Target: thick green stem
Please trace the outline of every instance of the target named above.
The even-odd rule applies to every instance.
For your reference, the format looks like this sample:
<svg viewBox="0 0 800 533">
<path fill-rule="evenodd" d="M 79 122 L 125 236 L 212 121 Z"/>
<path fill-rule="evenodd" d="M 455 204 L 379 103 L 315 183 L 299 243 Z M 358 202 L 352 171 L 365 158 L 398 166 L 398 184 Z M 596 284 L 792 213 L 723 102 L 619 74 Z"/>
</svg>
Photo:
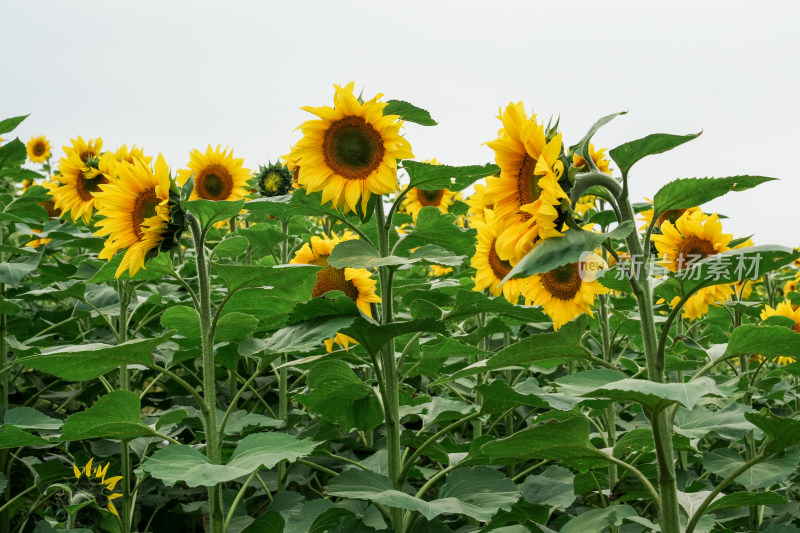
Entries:
<svg viewBox="0 0 800 533">
<path fill-rule="evenodd" d="M 130 533 L 132 525 L 132 507 L 130 486 L 132 474 L 132 467 L 130 457 L 130 449 L 128 441 L 121 441 L 121 472 L 122 478 L 120 482 L 122 491 L 121 514 L 121 533 Z M 120 345 L 127 341 L 129 297 L 128 296 L 126 282 L 117 280 L 117 290 L 119 302 L 119 318 L 117 326 L 117 340 Z M 130 379 L 127 366 L 123 365 L 120 368 L 120 390 L 130 390 Z"/>
<path fill-rule="evenodd" d="M 278 370 L 279 395 L 278 418 L 286 424 L 288 417 L 288 370 L 287 366 L 288 360 L 288 356 L 284 354 L 280 358 L 280 366 Z M 282 232 L 285 238 L 280 244 L 280 256 L 281 264 L 287 264 L 289 261 L 288 235 L 288 219 L 281 219 L 281 226 Z M 284 491 L 286 486 L 287 461 L 281 461 L 278 465 L 278 480 L 277 487 L 278 491 Z"/>
<path fill-rule="evenodd" d="M 221 449 L 217 426 L 215 363 L 214 357 L 210 291 L 210 279 L 204 242 L 205 234 L 198 220 L 190 213 L 186 214 L 191 227 L 195 250 L 199 291 L 199 308 L 197 309 L 200 321 L 203 380 L 203 396 L 207 411 L 204 414 L 206 445 L 206 455 L 213 464 L 221 464 Z M 222 512 L 221 491 L 221 485 L 217 484 L 208 488 L 210 519 L 209 533 L 222 533 L 224 516 Z"/>
<path fill-rule="evenodd" d="M 612 342 L 610 330 L 609 318 L 608 299 L 606 295 L 599 296 L 599 320 L 601 329 L 603 358 L 607 363 L 611 364 L 613 360 Z M 612 403 L 606 407 L 604 415 L 607 435 L 607 446 L 613 448 L 616 443 L 616 405 Z M 614 495 L 618 481 L 618 474 L 617 465 L 613 463 L 609 463 L 608 470 L 608 484 L 610 491 L 610 501 L 612 505 L 616 503 L 616 499 Z M 612 533 L 617 533 L 619 529 L 618 525 L 611 528 Z"/>
</svg>

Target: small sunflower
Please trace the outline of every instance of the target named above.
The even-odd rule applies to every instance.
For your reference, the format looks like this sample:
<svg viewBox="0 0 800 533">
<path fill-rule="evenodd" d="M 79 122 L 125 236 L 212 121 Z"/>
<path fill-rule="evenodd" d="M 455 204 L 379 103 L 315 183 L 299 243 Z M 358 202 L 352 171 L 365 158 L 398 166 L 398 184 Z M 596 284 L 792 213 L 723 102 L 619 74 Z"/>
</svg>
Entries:
<svg viewBox="0 0 800 533">
<path fill-rule="evenodd" d="M 76 481 L 75 486 L 79 491 L 91 496 L 99 507 L 106 509 L 115 515 L 120 516 L 112 500 L 122 497 L 121 493 L 114 492 L 116 485 L 123 477 L 117 476 L 106 478 L 107 471 L 110 463 L 102 467 L 99 466 L 92 470 L 93 459 L 90 459 L 82 470 L 78 466 L 73 464 L 73 471 Z"/>
<path fill-rule="evenodd" d="M 433 264 L 428 266 L 427 271 L 429 277 L 441 277 L 453 272 L 454 269 L 451 267 L 447 267 L 440 265 Z"/>
<path fill-rule="evenodd" d="M 227 148 L 220 152 L 220 144 L 214 150 L 209 144 L 205 154 L 196 149 L 191 152 L 188 165 L 189 169 L 178 170 L 177 183 L 182 186 L 190 177 L 194 176 L 194 188 L 189 200 L 202 199 L 220 201 L 233 201 L 241 199 L 248 195 L 247 184 L 250 177 L 250 170 L 243 167 L 244 159 L 233 157 L 233 150 L 229 153 Z"/>
<path fill-rule="evenodd" d="M 501 170 L 500 177 L 490 182 L 483 195 L 484 202 L 493 205 L 496 216 L 508 220 L 508 227 L 498 240 L 498 253 L 506 260 L 521 258 L 532 248 L 536 240 L 560 236 L 559 222 L 561 215 L 559 209 L 562 199 L 570 200 L 558 182 L 565 170 L 560 158 L 562 146 L 561 134 L 556 134 L 549 141 L 542 125 L 537 122 L 535 115 L 528 119 L 521 102 L 516 104 L 509 104 L 499 117 L 504 125 L 497 139 L 486 144 L 495 151 L 495 160 Z"/>
<path fill-rule="evenodd" d="M 100 160 L 100 152 L 102 148 L 102 139 L 93 139 L 86 143 L 80 136 L 72 141 L 72 146 L 64 147 L 65 157 L 59 161 L 59 174 L 55 178 L 60 185 L 51 191 L 56 208 L 61 210 L 63 216 L 69 214 L 74 222 L 82 218 L 87 225 L 90 221 L 95 208 L 95 200 L 94 193 L 99 192 L 99 186 L 109 180 L 99 170 Z"/>
<path fill-rule="evenodd" d="M 721 223 L 717 214 L 707 215 L 699 211 L 686 211 L 673 223 L 666 220 L 660 224 L 662 235 L 653 235 L 652 239 L 660 255 L 664 257 L 662 265 L 674 272 L 678 272 L 707 257 L 729 250 L 732 235 L 722 233 Z M 702 288 L 689 298 L 684 307 L 684 316 L 690 319 L 697 319 L 706 314 L 710 305 L 717 305 L 731 298 L 735 287 L 731 284 L 721 284 Z M 669 305 L 676 306 L 680 297 L 675 297 Z"/>
<path fill-rule="evenodd" d="M 271 163 L 266 166 L 259 166 L 259 170 L 254 177 L 261 195 L 265 197 L 270 197 L 286 195 L 292 190 L 292 172 L 285 166 L 278 163 Z"/>
<path fill-rule="evenodd" d="M 439 189 L 431 190 L 419 189 L 415 187 L 409 187 L 402 202 L 402 207 L 404 211 L 412 216 L 412 221 L 416 222 L 418 216 L 423 207 L 431 206 L 436 207 L 445 215 L 449 208 L 453 203 L 461 198 L 460 193 L 451 191 L 448 189 Z M 429 163 L 433 165 L 441 165 L 436 159 L 422 161 L 425 163 Z"/>
<path fill-rule="evenodd" d="M 497 238 L 505 228 L 505 221 L 497 216 L 491 209 L 484 210 L 485 221 L 472 220 L 472 224 L 477 230 L 477 242 L 476 251 L 471 260 L 471 266 L 476 269 L 474 291 L 481 291 L 487 289 L 494 296 L 502 295 L 513 304 L 518 304 L 522 289 L 522 279 L 516 278 L 510 279 L 500 286 L 503 279 L 509 274 L 513 267 L 509 261 L 501 259 L 497 250 Z"/>
<path fill-rule="evenodd" d="M 290 263 L 299 264 L 309 264 L 323 267 L 317 274 L 317 280 L 311 297 L 319 297 L 330 291 L 338 290 L 342 292 L 356 303 L 357 307 L 367 316 L 372 317 L 370 303 L 381 303 L 381 298 L 375 294 L 376 281 L 372 279 L 368 270 L 352 268 L 334 268 L 328 264 L 328 259 L 336 245 L 341 242 L 359 238 L 350 232 L 345 232 L 340 238 L 336 235 L 329 237 L 324 235 L 321 237 L 315 236 L 311 238 L 310 243 L 306 243 L 295 254 Z M 354 339 L 338 332 L 334 338 L 325 340 L 325 344 L 328 351 L 333 351 L 333 342 L 347 349 L 350 343 L 357 343 Z"/>
<path fill-rule="evenodd" d="M 137 159 L 134 163 L 121 163 L 116 166 L 120 176 L 101 186 L 102 191 L 97 194 L 101 207 L 98 213 L 103 219 L 97 223 L 98 230 L 95 235 L 108 237 L 102 250 L 97 258 L 110 260 L 120 249 L 128 248 L 115 274 L 117 278 L 127 269 L 132 277 L 141 268 L 150 253 L 156 250 L 169 235 L 171 218 L 169 169 L 163 157 L 159 153 L 154 171 Z"/>
<path fill-rule="evenodd" d="M 469 208 L 467 215 L 468 222 L 477 221 L 485 222 L 484 211 L 487 209 L 493 209 L 493 204 L 486 203 L 485 198 L 485 192 L 491 181 L 497 179 L 497 176 L 486 177 L 486 184 L 477 183 L 474 187 L 475 191 L 473 194 L 466 198 L 465 202 L 468 204 Z"/>
<path fill-rule="evenodd" d="M 51 145 L 44 135 L 32 137 L 26 144 L 26 149 L 28 158 L 31 162 L 38 163 L 44 163 L 51 157 Z"/>
<path fill-rule="evenodd" d="M 403 123 L 398 115 L 384 115 L 383 110 L 387 103 L 379 102 L 380 94 L 362 104 L 353 92 L 354 81 L 343 87 L 335 84 L 334 107 L 302 107 L 320 119 L 307 121 L 300 126 L 303 137 L 283 159 L 295 166 L 299 165 L 298 184 L 309 192 L 322 191 L 322 203 L 332 202 L 333 208 L 344 207 L 345 211 L 356 211 L 360 200 L 363 213 L 367 211 L 367 205 L 372 194 L 386 194 L 398 190 L 397 171 L 397 160 L 413 158 L 410 143 L 399 134 Z"/>
<path fill-rule="evenodd" d="M 600 270 L 606 268 L 606 263 L 601 257 L 595 254 L 589 254 L 580 261 L 563 265 L 543 274 L 537 274 L 524 279 L 522 285 L 523 294 L 536 305 L 542 306 L 543 311 L 553 320 L 553 326 L 556 331 L 562 326 L 577 317 L 583 314 L 593 315 L 591 308 L 597 295 L 609 293 L 609 289 L 603 286 L 598 280 L 596 274 Z"/>
<path fill-rule="evenodd" d="M 583 216 L 591 210 L 595 208 L 597 197 L 592 195 L 587 195 L 579 198 L 575 204 L 573 210 L 580 215 Z"/>
<path fill-rule="evenodd" d="M 610 165 L 610 161 L 606 156 L 606 149 L 595 150 L 594 146 L 590 142 L 589 149 L 589 155 L 599 171 L 606 174 L 611 174 Z M 590 167 L 584 158 L 577 154 L 573 154 L 573 167 L 577 169 L 580 172 L 586 172 L 590 171 Z"/>
<path fill-rule="evenodd" d="M 800 307 L 792 305 L 789 300 L 785 300 L 778 304 L 774 309 L 767 304 L 761 312 L 760 317 L 762 321 L 772 316 L 785 316 L 795 321 L 793 329 L 796 333 L 800 333 Z M 792 356 L 779 356 L 773 359 L 780 365 L 790 364 L 795 362 L 796 358 Z M 758 358 L 760 359 L 763 357 L 759 355 Z"/>
<path fill-rule="evenodd" d="M 790 294 L 788 293 L 798 292 L 798 288 L 800 285 L 797 279 L 791 279 L 784 284 L 783 289 L 784 294 Z"/>
</svg>

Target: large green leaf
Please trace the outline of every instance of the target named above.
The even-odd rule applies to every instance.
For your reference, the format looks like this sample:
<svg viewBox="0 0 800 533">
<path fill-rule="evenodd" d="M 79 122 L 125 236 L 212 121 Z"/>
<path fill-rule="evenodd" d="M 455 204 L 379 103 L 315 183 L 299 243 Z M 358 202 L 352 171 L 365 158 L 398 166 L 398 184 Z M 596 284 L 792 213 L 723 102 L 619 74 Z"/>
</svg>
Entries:
<svg viewBox="0 0 800 533">
<path fill-rule="evenodd" d="M 3 119 L 0 123 L 0 135 L 6 134 L 14 130 L 22 121 L 26 119 L 30 115 L 24 115 L 20 116 Z"/>
<path fill-rule="evenodd" d="M 738 327 L 731 333 L 724 357 L 759 354 L 769 358 L 781 356 L 793 356 L 800 359 L 800 335 L 791 329 L 780 326 L 760 326 L 749 324 Z"/>
<path fill-rule="evenodd" d="M 264 349 L 274 353 L 307 352 L 319 348 L 325 339 L 334 338 L 337 332 L 351 325 L 356 318 L 354 315 L 338 315 L 317 318 L 281 328 L 270 336 L 264 343 Z"/>
<path fill-rule="evenodd" d="M 682 407 L 678 409 L 674 418 L 674 428 L 676 432 L 689 438 L 696 439 L 702 438 L 711 432 L 715 432 L 724 438 L 731 440 L 737 440 L 755 427 L 752 423 L 748 422 L 743 415 L 753 410 L 739 403 L 732 403 L 722 409 L 713 411 L 699 404 L 690 410 Z"/>
<path fill-rule="evenodd" d="M 89 280 L 89 283 L 102 283 L 117 280 L 115 279 L 126 280 L 152 280 L 170 276 L 174 271 L 170 254 L 165 252 L 147 260 L 142 268 L 132 278 L 129 274 L 128 270 L 124 271 L 117 279 L 116 272 L 123 258 L 124 254 L 118 253 L 101 267 L 99 271 Z"/>
<path fill-rule="evenodd" d="M 0 426 L 0 449 L 11 449 L 21 447 L 34 446 L 48 444 L 47 440 L 27 432 L 14 425 L 6 423 Z"/>
<path fill-rule="evenodd" d="M 570 152 L 577 154 L 582 157 L 587 161 L 591 160 L 589 152 L 589 145 L 594 134 L 605 125 L 618 116 L 626 114 L 628 111 L 623 111 L 604 116 L 597 120 L 590 128 L 581 140 L 577 144 L 570 148 Z"/>
<path fill-rule="evenodd" d="M 343 268 L 347 267 L 356 268 L 373 269 L 383 266 L 397 266 L 414 264 L 421 261 L 434 264 L 454 266 L 461 266 L 466 256 L 462 255 L 457 255 L 438 246 L 430 244 L 422 246 L 416 249 L 407 258 L 396 256 L 381 257 L 372 245 L 362 240 L 351 240 L 342 242 L 335 247 L 328 260 L 329 265 L 336 268 Z"/>
<path fill-rule="evenodd" d="M 681 145 L 698 137 L 700 133 L 695 134 L 681 135 L 665 134 L 660 133 L 649 135 L 643 138 L 628 142 L 610 150 L 609 155 L 617 164 L 623 176 L 627 176 L 630 169 L 634 164 L 647 156 L 662 153 Z"/>
<path fill-rule="evenodd" d="M 156 434 L 153 430 L 141 421 L 141 403 L 138 395 L 130 391 L 124 390 L 110 392 L 99 399 L 96 404 L 82 412 L 71 415 L 63 425 L 61 438 L 65 441 L 71 441 L 100 438 L 116 439 L 126 441 L 139 437 Z"/>
<path fill-rule="evenodd" d="M 21 429 L 28 430 L 57 430 L 61 428 L 63 421 L 51 417 L 35 409 L 28 407 L 13 408 L 6 412 L 3 418 L 3 423 L 11 424 Z"/>
<path fill-rule="evenodd" d="M 24 144 L 17 138 L 16 138 L 0 146 L 0 169 L 4 174 L 8 175 L 8 169 L 20 167 L 26 161 L 26 149 Z"/>
<path fill-rule="evenodd" d="M 786 453 L 782 458 L 774 457 L 756 464 L 737 477 L 736 482 L 744 486 L 749 490 L 768 487 L 784 481 L 795 472 L 800 462 L 800 452 L 796 449 Z M 736 451 L 729 448 L 720 448 L 703 454 L 703 466 L 710 472 L 724 478 L 733 473 L 745 464 L 745 459 Z"/>
<path fill-rule="evenodd" d="M 724 397 L 725 395 L 711 378 L 701 377 L 693 381 L 685 383 L 656 383 L 648 380 L 627 378 L 613 382 L 583 394 L 585 396 L 607 398 L 619 400 L 633 400 L 652 409 L 662 408 L 668 405 L 677 403 L 689 409 L 693 408 L 702 397 L 710 395 Z"/>
<path fill-rule="evenodd" d="M 552 322 L 543 312 L 540 307 L 531 307 L 512 304 L 503 297 L 492 297 L 481 292 L 462 290 L 457 290 L 455 297 L 455 302 L 451 310 L 444 314 L 443 320 L 462 320 L 466 318 L 473 317 L 482 312 L 510 317 L 527 323 L 540 322 Z"/>
<path fill-rule="evenodd" d="M 559 533 L 577 533 L 600 532 L 605 531 L 612 527 L 621 525 L 625 519 L 639 516 L 634 508 L 628 505 L 616 505 L 600 509 L 595 509 L 583 512 L 578 515 L 565 524 Z"/>
<path fill-rule="evenodd" d="M 493 164 L 461 166 L 438 165 L 408 160 L 403 162 L 403 168 L 408 172 L 410 179 L 410 187 L 426 190 L 448 189 L 452 191 L 460 191 L 482 178 L 500 173 L 499 167 Z"/>
<path fill-rule="evenodd" d="M 549 238 L 541 242 L 519 261 L 504 279 L 503 282 L 515 277 L 523 277 L 550 271 L 560 266 L 579 261 L 585 252 L 593 252 L 605 241 L 609 239 L 623 239 L 635 228 L 632 222 L 626 221 L 608 233 L 597 233 L 574 229 L 569 229 L 560 237 Z"/>
<path fill-rule="evenodd" d="M 786 498 L 774 492 L 738 492 L 731 494 L 725 495 L 721 498 L 713 502 L 705 511 L 709 513 L 719 510 L 726 509 L 737 509 L 743 507 L 762 505 L 780 505 L 788 503 Z"/>
<path fill-rule="evenodd" d="M 237 312 L 227 312 L 218 320 L 215 332 L 215 342 L 224 342 L 249 338 L 256 328 L 258 323 L 256 318 L 247 313 Z M 161 323 L 166 329 L 174 329 L 179 334 L 189 339 L 195 339 L 199 340 L 201 336 L 199 316 L 193 307 L 185 306 L 170 307 L 162 316 Z"/>
<path fill-rule="evenodd" d="M 766 416 L 761 414 L 751 413 L 746 413 L 745 418 L 759 428 L 764 434 L 767 442 L 764 446 L 764 450 L 768 452 L 775 452 L 793 445 L 800 443 L 800 421 L 793 418 L 787 418 L 771 415 Z"/>
<path fill-rule="evenodd" d="M 405 101 L 399 100 L 388 100 L 383 110 L 384 116 L 391 115 L 398 115 L 402 120 L 415 123 L 426 126 L 433 126 L 438 124 L 431 116 L 429 112 L 421 108 L 415 106 Z"/>
<path fill-rule="evenodd" d="M 336 211 L 322 205 L 321 198 L 321 193 L 315 193 L 307 194 L 304 189 L 298 189 L 293 191 L 290 195 L 268 198 L 259 198 L 246 203 L 245 207 L 248 211 L 272 215 L 280 219 L 285 220 L 292 216 L 331 216 L 339 217 L 342 215 Z"/>
<path fill-rule="evenodd" d="M 288 291 L 292 292 L 299 291 L 307 292 L 309 296 L 316 281 L 316 274 L 321 267 L 310 265 L 300 265 L 294 264 L 290 265 L 268 266 L 246 265 L 225 265 L 213 262 L 211 266 L 213 272 L 221 278 L 231 292 L 250 287 L 273 287 L 278 291 Z"/>
<path fill-rule="evenodd" d="M 558 509 L 565 509 L 576 500 L 575 490 L 573 482 L 574 474 L 564 467 L 551 464 L 541 475 L 529 475 L 520 487 L 525 500 L 532 504 L 544 505 Z"/>
<path fill-rule="evenodd" d="M 476 238 L 476 230 L 472 229 L 464 230 L 455 225 L 455 216 L 441 213 L 437 207 L 428 206 L 422 208 L 418 216 L 414 229 L 408 234 L 403 237 L 396 247 L 398 252 L 406 251 L 427 244 L 434 244 L 457 255 L 471 256 L 474 254 Z"/>
<path fill-rule="evenodd" d="M 207 228 L 214 223 L 229 219 L 238 215 L 242 209 L 245 203 L 244 199 L 232 201 L 219 201 L 202 199 L 186 202 L 186 209 L 197 217 L 203 229 Z"/>
<path fill-rule="evenodd" d="M 388 342 L 393 338 L 410 333 L 423 332 L 444 334 L 447 332 L 444 322 L 420 319 L 392 322 L 388 324 L 380 324 L 359 316 L 350 327 L 346 328 L 343 332 L 352 337 L 358 342 L 369 352 L 375 354 Z"/>
<path fill-rule="evenodd" d="M 654 197 L 654 218 L 657 218 L 667 210 L 684 209 L 701 205 L 729 192 L 747 190 L 767 181 L 771 181 L 776 178 L 757 176 L 740 175 L 722 178 L 696 178 L 678 179 L 671 181 L 659 190 Z"/>
<path fill-rule="evenodd" d="M 137 339 L 114 346 L 103 344 L 87 344 L 61 347 L 41 354 L 18 358 L 15 363 L 23 366 L 27 366 L 72 381 L 80 381 L 93 379 L 123 365 L 152 364 L 152 351 L 169 337 L 165 335 L 151 339 Z"/>
</svg>

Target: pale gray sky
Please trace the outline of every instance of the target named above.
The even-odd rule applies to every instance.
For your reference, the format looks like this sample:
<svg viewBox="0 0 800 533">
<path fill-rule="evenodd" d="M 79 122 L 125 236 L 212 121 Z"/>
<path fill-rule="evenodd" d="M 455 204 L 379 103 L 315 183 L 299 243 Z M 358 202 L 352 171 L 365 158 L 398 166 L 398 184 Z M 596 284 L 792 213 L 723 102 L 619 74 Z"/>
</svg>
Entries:
<svg viewBox="0 0 800 533">
<path fill-rule="evenodd" d="M 482 144 L 495 136 L 500 124 L 495 117 L 500 106 L 520 99 L 543 119 L 560 113 L 565 142 L 573 144 L 598 117 L 618 110 L 630 110 L 598 133 L 594 144 L 609 147 L 655 132 L 687 133 L 705 130 L 700 138 L 669 153 L 640 162 L 631 173 L 633 195 L 650 197 L 670 178 L 756 174 L 782 178 L 751 191 L 731 194 L 703 207 L 729 215 L 724 230 L 737 235 L 754 234 L 757 244 L 800 245 L 796 219 L 800 182 L 796 157 L 800 143 L 800 103 L 798 89 L 800 2 L 788 1 L 569 2 L 453 1 L 356 2 L 174 1 L 51 1 L 4 0 L 2 7 L 0 117 L 32 113 L 16 132 L 23 140 L 42 132 L 59 148 L 75 136 L 102 137 L 111 150 L 123 143 L 144 145 L 149 154 L 162 152 L 174 170 L 187 164 L 190 149 L 215 144 L 231 145 L 251 169 L 286 152 L 300 134 L 292 130 L 309 117 L 299 106 L 332 104 L 333 84 L 354 80 L 367 97 L 379 92 L 429 109 L 440 125 L 430 128 L 409 124 L 405 132 L 418 159 L 434 157 L 453 165 L 493 161 L 492 152 Z"/>
</svg>

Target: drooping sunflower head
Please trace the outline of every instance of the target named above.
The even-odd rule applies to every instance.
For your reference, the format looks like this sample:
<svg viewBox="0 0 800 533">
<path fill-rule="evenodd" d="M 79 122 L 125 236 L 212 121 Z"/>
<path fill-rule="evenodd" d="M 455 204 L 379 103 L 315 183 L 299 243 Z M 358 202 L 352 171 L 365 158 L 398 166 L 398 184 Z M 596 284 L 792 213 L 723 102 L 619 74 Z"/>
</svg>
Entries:
<svg viewBox="0 0 800 533">
<path fill-rule="evenodd" d="M 103 218 L 97 224 L 98 230 L 94 235 L 107 237 L 104 248 L 97 256 L 102 259 L 111 259 L 120 249 L 127 249 L 115 275 L 118 277 L 127 270 L 132 277 L 144 264 L 147 258 L 161 248 L 163 241 L 175 232 L 173 207 L 170 201 L 171 182 L 169 176 L 169 169 L 163 157 L 159 153 L 154 170 L 137 160 L 133 163 L 121 163 L 117 165 L 118 177 L 101 186 L 102 191 L 97 193 L 101 207 L 98 214 Z"/>
<path fill-rule="evenodd" d="M 92 468 L 93 459 L 90 459 L 82 470 L 73 464 L 73 471 L 76 480 L 73 484 L 77 490 L 93 498 L 98 507 L 104 508 L 118 516 L 120 516 L 112 501 L 122 496 L 121 493 L 114 492 L 117 483 L 123 479 L 122 475 L 106 478 L 108 468 L 110 463 L 106 463 L 104 467 L 99 466 Z"/>
<path fill-rule="evenodd" d="M 72 139 L 72 146 L 64 148 L 66 157 L 59 160 L 59 173 L 55 178 L 60 185 L 51 192 L 56 208 L 61 210 L 63 216 L 69 214 L 74 223 L 81 219 L 88 224 L 96 207 L 94 194 L 100 191 L 100 185 L 108 181 L 107 177 L 100 170 L 102 139 L 93 139 L 86 143 L 82 138 Z"/>
<path fill-rule="evenodd" d="M 416 222 L 418 216 L 423 207 L 431 206 L 436 207 L 443 213 L 446 214 L 449 208 L 453 203 L 461 198 L 460 193 L 451 191 L 447 189 L 419 189 L 415 187 L 409 187 L 402 201 L 401 208 L 412 216 L 412 221 Z M 422 162 L 438 165 L 442 164 L 435 159 L 431 160 L 425 160 Z"/>
<path fill-rule="evenodd" d="M 322 203 L 332 202 L 333 207 L 344 207 L 345 211 L 356 211 L 360 201 L 362 212 L 366 212 L 371 194 L 386 194 L 398 190 L 397 171 L 397 160 L 413 158 L 410 145 L 399 133 L 403 123 L 398 115 L 383 115 L 383 109 L 387 104 L 379 101 L 382 93 L 363 103 L 353 94 L 354 81 L 343 87 L 335 85 L 334 106 L 306 107 L 301 108 L 315 115 L 320 119 L 307 121 L 300 126 L 303 136 L 284 159 L 299 164 L 298 184 L 309 192 L 322 191 Z"/>
<path fill-rule="evenodd" d="M 663 265 L 673 271 L 679 271 L 702 259 L 725 251 L 730 249 L 729 245 L 732 239 L 732 235 L 722 233 L 722 227 L 718 214 L 706 215 L 698 210 L 692 212 L 688 211 L 679 216 L 675 223 L 664 221 L 661 225 L 661 235 L 653 235 L 652 239 L 659 253 L 664 259 Z"/>
<path fill-rule="evenodd" d="M 266 166 L 261 165 L 254 177 L 260 194 L 265 197 L 271 197 L 285 195 L 292 191 L 292 172 L 285 166 L 278 163 L 270 163 Z"/>
<path fill-rule="evenodd" d="M 513 264 L 507 260 L 501 258 L 498 253 L 497 246 L 498 236 L 505 230 L 505 221 L 497 216 L 492 210 L 486 209 L 484 213 L 485 221 L 474 220 L 473 225 L 477 230 L 477 241 L 476 251 L 471 260 L 471 266 L 476 269 L 474 290 L 479 291 L 487 289 L 494 296 L 502 295 L 510 302 L 515 305 L 519 303 L 522 280 L 517 278 L 510 279 L 501 286 L 501 282 L 512 270 Z"/>
<path fill-rule="evenodd" d="M 599 172 L 611 175 L 610 165 L 610 161 L 607 157 L 605 147 L 595 151 L 594 145 L 590 143 L 589 148 L 589 156 Z M 573 154 L 573 167 L 579 172 L 588 172 L 592 170 L 590 164 L 581 156 L 577 154 Z"/>
<path fill-rule="evenodd" d="M 51 152 L 51 145 L 44 135 L 39 135 L 31 138 L 26 145 L 27 156 L 30 161 L 36 163 L 44 163 L 50 158 Z"/>
<path fill-rule="evenodd" d="M 232 149 L 229 153 L 227 148 L 221 151 L 220 144 L 215 149 L 208 145 L 205 154 L 196 149 L 191 152 L 187 169 L 179 170 L 177 178 L 178 185 L 183 185 L 190 177 L 194 177 L 194 188 L 189 200 L 202 199 L 220 201 L 235 201 L 241 199 L 248 195 L 247 184 L 250 177 L 250 170 L 243 167 L 244 160 L 240 158 L 234 158 Z"/>
<path fill-rule="evenodd" d="M 595 274 L 599 267 L 605 268 L 605 264 L 599 256 L 590 253 L 587 257 L 578 262 L 566 264 L 543 274 L 533 275 L 523 280 L 522 289 L 524 295 L 536 305 L 541 306 L 544 312 L 551 318 L 555 330 L 582 314 L 593 316 L 591 307 L 597 295 L 609 293 L 609 289 L 601 285 Z"/>
<path fill-rule="evenodd" d="M 310 243 L 305 243 L 302 248 L 297 251 L 290 262 L 294 264 L 309 264 L 323 267 L 317 274 L 316 281 L 312 294 L 313 297 L 319 297 L 331 291 L 340 291 L 356 303 L 357 307 L 367 316 L 372 316 L 370 303 L 380 303 L 381 299 L 375 292 L 376 281 L 372 278 L 370 273 L 367 269 L 347 268 L 336 268 L 329 265 L 328 260 L 335 246 L 341 242 L 359 238 L 350 232 L 346 232 L 340 237 L 334 234 L 330 237 L 324 235 L 311 237 Z M 327 350 L 332 351 L 334 342 L 346 349 L 350 343 L 355 343 L 354 339 L 338 332 L 335 337 L 325 341 Z"/>
</svg>

